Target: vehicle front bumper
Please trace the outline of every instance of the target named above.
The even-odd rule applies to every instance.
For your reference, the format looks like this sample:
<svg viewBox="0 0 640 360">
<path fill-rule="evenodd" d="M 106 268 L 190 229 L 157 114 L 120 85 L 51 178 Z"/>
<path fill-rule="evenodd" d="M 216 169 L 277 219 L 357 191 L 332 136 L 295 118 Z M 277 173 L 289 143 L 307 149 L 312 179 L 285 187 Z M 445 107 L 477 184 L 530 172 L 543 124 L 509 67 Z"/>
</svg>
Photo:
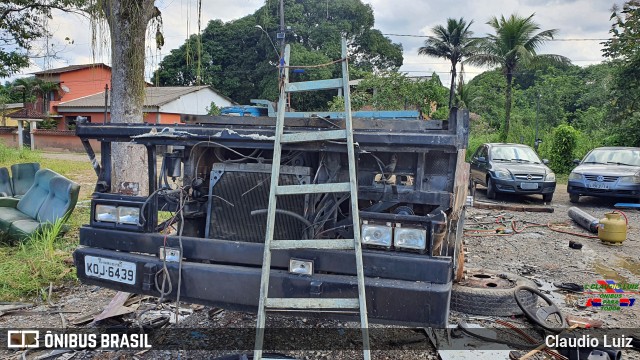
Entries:
<svg viewBox="0 0 640 360">
<path fill-rule="evenodd" d="M 496 192 L 504 193 L 523 194 L 545 194 L 554 193 L 556 186 L 556 181 L 532 181 L 508 179 L 491 178 L 494 183 Z M 522 183 L 534 184 L 538 184 L 537 188 L 533 189 L 523 189 L 521 186 Z"/>
<path fill-rule="evenodd" d="M 371 322 L 408 326 L 431 327 L 445 327 L 448 320 L 452 279 L 451 259 L 413 255 L 406 257 L 394 255 L 390 252 L 379 254 L 366 252 L 363 256 L 368 315 Z M 219 307 L 236 311 L 256 312 L 259 296 L 261 269 L 262 244 L 224 241 L 220 240 L 183 237 L 185 259 L 182 264 L 181 301 Z M 163 268 L 162 260 L 156 255 L 145 255 L 138 252 L 154 253 L 149 248 L 162 246 L 163 236 L 156 234 L 125 234 L 124 232 L 83 227 L 80 234 L 81 245 L 100 244 L 104 247 L 117 248 L 121 250 L 82 246 L 73 253 L 78 277 L 83 283 L 102 286 L 116 290 L 155 296 L 160 296 L 155 286 L 155 274 Z M 347 258 L 354 260 L 353 253 L 337 252 L 331 259 L 321 251 L 310 253 L 307 249 L 306 253 L 273 252 L 269 297 L 349 298 L 357 296 L 357 278 L 348 272 L 356 270 Z M 99 257 L 134 263 L 136 268 L 135 283 L 131 285 L 86 275 L 85 256 Z M 290 273 L 285 269 L 291 257 L 314 260 L 315 273 L 309 277 Z M 178 263 L 166 262 L 174 290 L 164 298 L 175 299 L 178 281 Z M 212 257 L 212 263 L 202 263 L 192 257 Z M 178 247 L 174 236 L 168 236 L 167 246 Z M 330 273 L 320 270 L 332 267 L 335 273 Z M 311 313 L 303 313 L 306 317 L 317 316 Z M 357 319 L 353 316 L 331 316 Z"/>
<path fill-rule="evenodd" d="M 615 183 L 611 183 L 609 189 L 600 189 L 588 188 L 584 180 L 569 180 L 567 187 L 567 192 L 571 194 L 575 194 L 583 196 L 610 197 L 633 198 L 640 198 L 640 184 L 632 185 L 633 184 L 623 185 Z"/>
</svg>

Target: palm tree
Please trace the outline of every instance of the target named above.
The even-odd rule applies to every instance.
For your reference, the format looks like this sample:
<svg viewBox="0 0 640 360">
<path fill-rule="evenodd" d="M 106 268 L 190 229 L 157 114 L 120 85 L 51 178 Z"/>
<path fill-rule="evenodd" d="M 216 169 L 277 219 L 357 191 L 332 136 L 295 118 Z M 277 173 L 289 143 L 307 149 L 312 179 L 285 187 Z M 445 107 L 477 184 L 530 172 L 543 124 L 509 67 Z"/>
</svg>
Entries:
<svg viewBox="0 0 640 360">
<path fill-rule="evenodd" d="M 447 28 L 439 24 L 431 29 L 435 36 L 429 36 L 424 42 L 424 46 L 419 48 L 418 54 L 447 59 L 451 62 L 451 77 L 449 101 L 449 107 L 452 106 L 454 99 L 456 79 L 457 72 L 456 71 L 457 64 L 462 62 L 466 58 L 474 54 L 476 50 L 478 39 L 472 38 L 473 32 L 469 30 L 474 21 L 471 21 L 467 24 L 463 17 L 458 20 L 450 18 L 447 19 Z"/>
<path fill-rule="evenodd" d="M 495 34 L 489 34 L 479 45 L 480 51 L 469 58 L 467 62 L 478 65 L 500 66 L 506 78 L 505 103 L 505 117 L 501 137 L 501 141 L 506 141 L 509 131 L 510 117 L 512 102 L 512 88 L 514 75 L 519 65 L 528 65 L 544 60 L 545 63 L 570 63 L 569 59 L 560 55 L 546 54 L 542 55 L 537 53 L 538 48 L 546 41 L 552 39 L 558 30 L 554 29 L 540 31 L 540 26 L 532 20 L 534 13 L 528 17 L 521 17 L 513 13 L 508 19 L 501 15 L 500 19 L 493 17 L 487 24 L 495 29 Z"/>
</svg>

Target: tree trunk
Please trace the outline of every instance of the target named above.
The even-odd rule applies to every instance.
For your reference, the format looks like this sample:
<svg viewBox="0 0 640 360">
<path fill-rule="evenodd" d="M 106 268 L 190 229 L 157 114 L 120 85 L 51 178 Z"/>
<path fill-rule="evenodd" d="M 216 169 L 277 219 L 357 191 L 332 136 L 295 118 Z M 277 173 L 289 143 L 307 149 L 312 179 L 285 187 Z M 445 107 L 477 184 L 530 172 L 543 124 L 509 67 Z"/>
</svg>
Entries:
<svg viewBox="0 0 640 360">
<path fill-rule="evenodd" d="M 145 37 L 147 26 L 156 11 L 153 0 L 107 0 L 104 4 L 104 11 L 110 28 L 112 61 L 111 90 L 110 108 L 112 123 L 142 123 L 145 88 L 146 84 L 144 78 L 145 52 Z M 133 145 L 125 143 L 112 143 L 112 192 L 123 192 L 141 195 L 148 193 L 147 160 L 145 148 L 140 145 Z M 139 184 L 137 192 L 135 183 Z"/>
<path fill-rule="evenodd" d="M 506 79 L 507 80 L 505 94 L 505 118 L 503 127 L 501 135 L 501 141 L 506 143 L 508 138 L 510 123 L 510 117 L 512 102 L 512 88 L 513 74 L 511 70 L 507 70 Z"/>
<path fill-rule="evenodd" d="M 455 85 L 456 75 L 457 77 L 456 69 L 457 63 L 452 62 L 451 77 L 450 89 L 449 104 L 449 109 L 451 109 L 453 105 L 455 94 Z"/>
</svg>

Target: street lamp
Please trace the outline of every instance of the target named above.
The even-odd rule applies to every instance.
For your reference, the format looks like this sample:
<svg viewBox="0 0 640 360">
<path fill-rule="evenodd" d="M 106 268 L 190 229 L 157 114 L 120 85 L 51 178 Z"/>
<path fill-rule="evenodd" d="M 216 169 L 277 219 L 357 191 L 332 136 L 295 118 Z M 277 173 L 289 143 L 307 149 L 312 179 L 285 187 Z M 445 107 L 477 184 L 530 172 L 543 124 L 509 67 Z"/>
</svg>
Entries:
<svg viewBox="0 0 640 360">
<path fill-rule="evenodd" d="M 261 25 L 255 25 L 255 27 L 265 33 L 270 42 L 274 49 L 274 50 L 278 56 L 279 60 L 281 56 L 276 47 L 270 36 L 266 31 Z"/>
</svg>

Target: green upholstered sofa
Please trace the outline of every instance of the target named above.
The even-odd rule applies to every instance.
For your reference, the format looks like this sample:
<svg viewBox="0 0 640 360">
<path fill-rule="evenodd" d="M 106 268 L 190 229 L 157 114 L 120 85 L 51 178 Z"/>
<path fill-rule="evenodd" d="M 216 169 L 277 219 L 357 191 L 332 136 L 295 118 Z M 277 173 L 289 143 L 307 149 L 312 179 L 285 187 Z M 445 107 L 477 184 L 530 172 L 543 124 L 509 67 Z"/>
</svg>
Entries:
<svg viewBox="0 0 640 360">
<path fill-rule="evenodd" d="M 0 199 L 0 230 L 6 234 L 12 239 L 19 240 L 27 237 L 42 227 L 55 222 L 59 219 L 70 216 L 77 202 L 80 188 L 78 184 L 49 169 L 41 169 L 36 172 L 33 183 L 27 192 L 20 198 L 5 197 Z"/>
<path fill-rule="evenodd" d="M 11 165 L 11 177 L 7 168 L 0 168 L 0 196 L 7 197 L 13 197 L 20 198 L 28 191 L 34 182 L 35 174 L 40 168 L 39 163 L 22 163 L 18 164 Z"/>
</svg>

